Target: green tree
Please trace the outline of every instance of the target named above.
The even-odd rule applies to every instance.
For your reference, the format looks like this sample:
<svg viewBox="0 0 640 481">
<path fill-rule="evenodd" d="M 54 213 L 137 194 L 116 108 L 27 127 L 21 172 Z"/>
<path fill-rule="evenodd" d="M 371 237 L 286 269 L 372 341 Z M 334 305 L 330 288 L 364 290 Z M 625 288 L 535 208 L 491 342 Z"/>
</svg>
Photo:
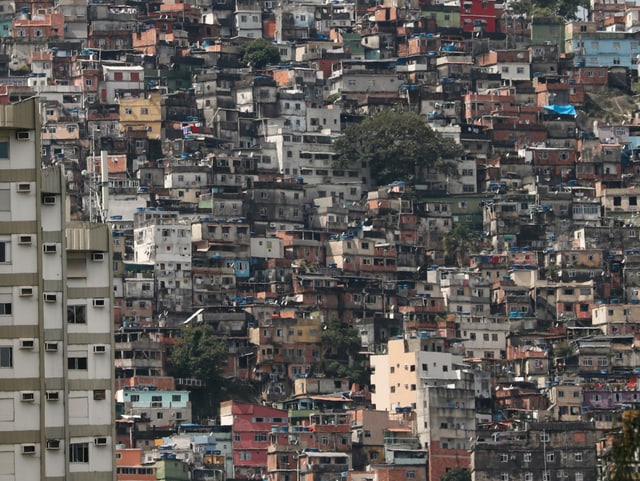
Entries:
<svg viewBox="0 0 640 481">
<path fill-rule="evenodd" d="M 384 185 L 397 180 L 413 181 L 416 176 L 423 176 L 432 169 L 453 176 L 457 176 L 457 161 L 461 153 L 461 148 L 455 142 L 445 138 L 439 133 L 430 128 L 417 113 L 386 110 L 366 118 L 359 124 L 350 125 L 338 139 L 335 144 L 339 165 L 343 167 L 356 166 L 366 163 L 370 166 L 371 175 L 376 179 L 378 185 Z"/>
<path fill-rule="evenodd" d="M 468 469 L 463 468 L 458 466 L 455 467 L 447 471 L 440 477 L 440 481 L 471 481 L 471 475 Z"/>
<path fill-rule="evenodd" d="M 555 16 L 560 17 L 565 20 L 575 20 L 577 17 L 578 8 L 582 7 L 586 9 L 590 9 L 590 2 L 587 0 L 515 0 L 509 4 L 512 13 L 516 15 L 526 15 L 530 18 L 537 16 L 544 16 L 551 17 Z"/>
<path fill-rule="evenodd" d="M 221 367 L 227 359 L 228 353 L 228 348 L 226 340 L 218 337 L 211 325 L 204 324 L 194 327 L 188 327 L 183 330 L 181 340 L 175 344 L 169 355 L 168 366 L 169 374 L 175 377 L 188 378 L 196 378 L 206 383 L 206 388 L 192 391 L 192 404 L 194 408 L 194 417 L 201 418 L 211 417 L 217 411 L 219 402 L 224 400 L 226 390 L 223 388 L 225 381 L 221 374 Z"/>
<path fill-rule="evenodd" d="M 252 40 L 243 45 L 240 50 L 242 62 L 256 69 L 261 69 L 270 64 L 276 64 L 280 62 L 280 54 L 278 48 L 263 38 Z"/>
<path fill-rule="evenodd" d="M 358 330 L 338 321 L 333 321 L 326 324 L 321 336 L 321 345 L 323 349 L 324 371 L 327 376 L 343 378 L 347 378 L 352 381 L 362 384 L 369 384 L 369 373 L 364 364 L 364 357 L 360 354 L 361 344 Z"/>
<path fill-rule="evenodd" d="M 560 267 L 558 264 L 552 263 L 554 264 L 548 264 L 550 265 L 546 268 L 546 272 L 545 277 L 547 280 L 554 281 L 554 282 L 559 280 L 560 272 Z"/>
<path fill-rule="evenodd" d="M 603 478 L 612 481 L 638 481 L 639 477 L 638 470 L 639 465 L 638 456 L 640 452 L 640 411 L 636 410 L 631 410 L 623 412 L 623 422 L 621 432 L 610 447 L 606 461 L 605 470 Z"/>
<path fill-rule="evenodd" d="M 463 224 L 458 224 L 444 235 L 442 241 L 442 246 L 444 251 L 445 259 L 454 262 L 457 266 L 462 267 L 468 254 L 474 249 L 476 248 L 477 241 L 469 227 Z"/>
</svg>

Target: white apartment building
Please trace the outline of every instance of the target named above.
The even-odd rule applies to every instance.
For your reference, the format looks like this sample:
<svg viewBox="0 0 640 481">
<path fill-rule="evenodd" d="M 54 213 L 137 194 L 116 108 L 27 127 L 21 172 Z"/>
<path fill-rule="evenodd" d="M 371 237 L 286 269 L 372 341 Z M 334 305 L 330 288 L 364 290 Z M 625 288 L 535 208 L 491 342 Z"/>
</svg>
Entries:
<svg viewBox="0 0 640 481">
<path fill-rule="evenodd" d="M 40 159 L 40 124 L 37 99 L 32 99 L 19 103 L 0 106 L 0 461 L 0 480 L 51 479 L 77 481 L 90 477 L 94 480 L 115 480 L 113 381 L 113 349 L 109 230 L 107 226 L 66 222 L 65 179 L 62 166 L 42 169 Z"/>
<path fill-rule="evenodd" d="M 149 264 L 154 265 L 154 289 L 157 304 L 155 310 L 162 310 L 166 309 L 178 312 L 190 308 L 192 259 L 191 248 L 191 224 L 179 221 L 175 212 L 159 211 L 152 211 L 149 216 L 145 210 L 137 216 L 134 226 L 134 262 L 141 264 Z"/>
<path fill-rule="evenodd" d="M 386 353 L 371 356 L 372 383 L 375 387 L 372 391 L 372 403 L 376 409 L 394 411 L 398 408 L 411 408 L 416 411 L 423 407 L 419 403 L 425 386 L 442 381 L 453 382 L 458 376 L 457 371 L 462 364 L 464 357 L 460 354 L 455 354 L 444 348 L 445 340 L 441 338 L 430 338 L 413 337 L 388 340 L 388 349 Z"/>
</svg>

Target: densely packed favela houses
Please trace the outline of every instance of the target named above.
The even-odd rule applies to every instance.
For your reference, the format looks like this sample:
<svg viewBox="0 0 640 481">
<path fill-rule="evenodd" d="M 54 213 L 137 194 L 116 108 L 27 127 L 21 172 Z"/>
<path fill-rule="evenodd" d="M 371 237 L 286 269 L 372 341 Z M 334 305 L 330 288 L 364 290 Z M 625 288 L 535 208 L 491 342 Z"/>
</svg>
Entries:
<svg viewBox="0 0 640 481">
<path fill-rule="evenodd" d="M 627 456 L 638 416 L 640 361 L 640 105 L 640 4 L 634 1 L 546 2 L 480 0 L 334 1 L 314 0 L 26 1 L 0 0 L 0 480 L 392 481 L 604 481 L 634 466 L 635 458 Z"/>
</svg>

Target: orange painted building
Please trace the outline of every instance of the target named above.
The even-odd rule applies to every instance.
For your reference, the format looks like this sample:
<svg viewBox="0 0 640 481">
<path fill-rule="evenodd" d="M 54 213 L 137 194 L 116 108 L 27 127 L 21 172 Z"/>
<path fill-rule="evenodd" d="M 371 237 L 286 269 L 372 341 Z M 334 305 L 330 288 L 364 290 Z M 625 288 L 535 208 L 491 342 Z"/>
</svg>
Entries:
<svg viewBox="0 0 640 481">
<path fill-rule="evenodd" d="M 138 448 L 130 449 L 116 449 L 117 481 L 156 481 L 156 468 L 151 465 L 145 465 L 141 464 L 142 458 L 142 449 Z"/>
<path fill-rule="evenodd" d="M 43 38 L 52 39 L 61 38 L 64 34 L 64 15 L 61 13 L 37 13 L 28 18 L 16 18 L 13 23 L 13 38 L 39 39 Z"/>
</svg>

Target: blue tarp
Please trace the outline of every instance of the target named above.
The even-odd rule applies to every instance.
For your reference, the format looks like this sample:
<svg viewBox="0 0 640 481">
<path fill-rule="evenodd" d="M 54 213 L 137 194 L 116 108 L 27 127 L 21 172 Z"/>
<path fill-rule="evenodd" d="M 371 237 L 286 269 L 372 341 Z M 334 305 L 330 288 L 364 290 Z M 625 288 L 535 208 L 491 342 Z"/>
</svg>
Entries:
<svg viewBox="0 0 640 481">
<path fill-rule="evenodd" d="M 555 112 L 560 115 L 568 115 L 574 117 L 577 115 L 576 112 L 575 107 L 571 105 L 547 105 L 543 107 L 548 110 L 551 110 Z"/>
</svg>

